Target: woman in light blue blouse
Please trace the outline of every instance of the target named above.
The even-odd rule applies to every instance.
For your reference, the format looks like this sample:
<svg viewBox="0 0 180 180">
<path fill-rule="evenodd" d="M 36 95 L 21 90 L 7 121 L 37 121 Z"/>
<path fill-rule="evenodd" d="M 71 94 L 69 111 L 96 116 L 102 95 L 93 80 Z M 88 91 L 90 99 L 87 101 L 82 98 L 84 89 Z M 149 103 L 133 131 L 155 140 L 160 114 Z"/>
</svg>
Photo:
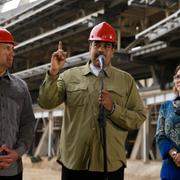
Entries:
<svg viewBox="0 0 180 180">
<path fill-rule="evenodd" d="M 176 96 L 176 98 L 175 99 L 171 101 L 167 101 L 162 104 L 159 111 L 156 134 L 156 141 L 160 151 L 163 161 L 160 176 L 162 180 L 179 180 L 180 178 L 180 65 L 177 67 L 175 71 L 174 80 L 174 87 L 173 89 Z"/>
</svg>

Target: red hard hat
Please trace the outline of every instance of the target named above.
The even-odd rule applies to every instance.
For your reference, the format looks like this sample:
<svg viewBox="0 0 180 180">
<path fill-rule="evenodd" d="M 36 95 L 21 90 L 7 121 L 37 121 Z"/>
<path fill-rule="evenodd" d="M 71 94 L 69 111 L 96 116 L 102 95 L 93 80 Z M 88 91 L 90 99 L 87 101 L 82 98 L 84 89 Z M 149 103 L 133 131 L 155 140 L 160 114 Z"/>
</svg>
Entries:
<svg viewBox="0 0 180 180">
<path fill-rule="evenodd" d="M 110 42 L 115 43 L 117 39 L 115 30 L 114 29 L 111 25 L 106 22 L 103 22 L 99 24 L 94 27 L 91 31 L 89 38 L 90 41 L 99 41 Z"/>
<path fill-rule="evenodd" d="M 14 45 L 15 47 L 16 43 L 14 40 L 13 36 L 8 30 L 4 28 L 0 28 L 0 43 L 10 43 Z"/>
</svg>

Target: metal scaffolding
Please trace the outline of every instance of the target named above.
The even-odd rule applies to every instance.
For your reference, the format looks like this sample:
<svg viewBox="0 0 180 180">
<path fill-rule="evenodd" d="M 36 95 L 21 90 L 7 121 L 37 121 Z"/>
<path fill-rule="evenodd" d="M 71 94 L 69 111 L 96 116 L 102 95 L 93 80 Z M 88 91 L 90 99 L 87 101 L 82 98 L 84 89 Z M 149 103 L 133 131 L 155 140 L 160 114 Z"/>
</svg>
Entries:
<svg viewBox="0 0 180 180">
<path fill-rule="evenodd" d="M 135 36 L 136 39 L 144 39 L 149 41 L 149 42 L 160 39 L 161 37 L 165 36 L 169 33 L 179 28 L 180 28 L 180 8 L 178 11 L 168 17 L 157 23 L 149 28 L 148 28 Z"/>
<path fill-rule="evenodd" d="M 32 68 L 22 71 L 14 73 L 14 75 L 23 79 L 30 78 L 34 76 L 36 76 L 41 75 L 46 73 L 50 67 L 50 63 L 46 64 Z M 83 53 L 79 55 L 73 56 L 69 58 L 67 58 L 67 62 L 65 63 L 64 68 L 68 68 L 78 65 L 83 64 L 88 61 L 90 57 L 89 52 L 85 52 L 87 53 Z"/>
</svg>

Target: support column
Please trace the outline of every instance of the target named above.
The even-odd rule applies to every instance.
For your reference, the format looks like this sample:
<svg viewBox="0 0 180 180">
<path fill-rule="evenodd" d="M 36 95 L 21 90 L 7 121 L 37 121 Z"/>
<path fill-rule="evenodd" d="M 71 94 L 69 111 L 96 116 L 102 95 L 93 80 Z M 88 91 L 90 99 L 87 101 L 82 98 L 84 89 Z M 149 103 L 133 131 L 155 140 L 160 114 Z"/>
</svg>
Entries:
<svg viewBox="0 0 180 180">
<path fill-rule="evenodd" d="M 149 161 L 149 150 L 150 152 L 149 147 L 149 114 L 147 114 L 147 118 L 145 122 L 143 124 L 143 161 L 144 163 L 148 163 Z"/>
<path fill-rule="evenodd" d="M 52 111 L 50 111 L 49 114 L 49 126 L 48 141 L 48 159 L 51 159 L 52 157 L 52 142 L 53 128 L 53 120 Z"/>
<path fill-rule="evenodd" d="M 117 51 L 120 51 L 121 45 L 121 33 L 120 29 L 116 29 L 117 31 Z"/>
</svg>

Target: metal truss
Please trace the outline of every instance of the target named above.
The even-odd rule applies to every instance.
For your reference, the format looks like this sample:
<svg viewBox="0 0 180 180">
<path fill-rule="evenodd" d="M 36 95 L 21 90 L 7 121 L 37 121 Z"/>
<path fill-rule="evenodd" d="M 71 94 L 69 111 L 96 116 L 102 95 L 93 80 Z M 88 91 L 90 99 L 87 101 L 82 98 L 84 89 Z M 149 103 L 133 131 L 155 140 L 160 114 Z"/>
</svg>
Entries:
<svg viewBox="0 0 180 180">
<path fill-rule="evenodd" d="M 135 36 L 136 39 L 144 39 L 149 41 L 150 42 L 156 40 L 161 37 L 166 35 L 167 33 L 172 32 L 172 31 L 177 29 L 180 28 L 180 10 L 178 10 L 178 11 L 166 18 L 159 22 L 147 29 L 143 31 Z"/>
<path fill-rule="evenodd" d="M 54 6 L 58 3 L 64 0 L 56 0 L 50 3 L 47 3 L 50 1 L 46 0 L 39 0 L 39 1 L 26 9 L 18 14 L 17 14 L 13 17 L 12 17 L 9 19 L 1 23 L 0 25 L 6 27 L 4 28 L 9 28 L 17 24 L 22 22 L 23 21 L 24 21 L 33 16 L 35 16 L 40 13 L 44 12 L 49 8 L 53 7 Z"/>
<path fill-rule="evenodd" d="M 6 25 L 11 24 L 13 23 L 11 22 L 18 21 L 16 20 L 23 18 L 21 17 L 25 16 L 26 13 L 30 12 L 34 11 L 33 12 L 37 9 L 43 6 L 50 1 L 48 0 L 38 0 L 40 1 L 36 1 L 32 3 L 29 3 L 29 6 L 28 6 L 23 7 L 22 5 L 18 12 L 13 15 L 13 14 L 10 10 L 8 14 L 8 12 L 6 12 L 7 15 L 6 16 L 10 14 L 10 17 L 8 18 L 4 18 L 5 20 L 0 22 L 0 26 L 7 27 L 5 28 L 9 27 Z M 6 2 L 7 2 L 11 0 L 7 0 Z M 1 2 L 0 0 L 0 4 L 1 6 Z M 19 2 L 24 1 L 22 0 Z M 17 9 L 20 7 L 15 8 Z M 1 15 L 4 16 L 4 15 L 5 14 Z"/>
<path fill-rule="evenodd" d="M 178 2 L 176 1 L 178 0 L 128 0 L 128 4 L 129 6 L 133 6 L 148 7 L 152 7 L 163 8 L 167 8 L 173 4 Z"/>
<path fill-rule="evenodd" d="M 143 46 L 136 47 L 131 49 L 129 52 L 132 56 L 132 57 L 135 56 L 139 56 L 144 54 L 151 53 L 155 51 L 157 51 L 161 49 L 167 48 L 167 43 L 165 42 L 160 41 L 153 43 Z"/>
<path fill-rule="evenodd" d="M 0 2 L 0 6 L 1 5 L 11 0 L 1 0 Z"/>
<path fill-rule="evenodd" d="M 64 25 L 56 28 L 50 31 L 40 35 L 32 38 L 21 43 L 19 43 L 16 47 L 15 45 L 15 50 L 17 50 L 17 55 L 25 51 L 23 50 L 29 45 L 33 45 L 33 49 L 34 48 L 38 46 L 42 46 L 42 44 L 47 44 L 49 41 L 56 40 L 55 38 L 59 39 L 59 37 L 55 35 L 63 31 L 66 32 L 70 32 L 72 31 L 67 31 L 67 29 L 74 29 L 74 27 L 79 26 L 79 29 L 81 29 L 81 26 L 79 25 L 85 25 L 86 29 L 91 27 L 95 25 L 94 23 L 94 19 L 96 16 L 97 18 L 99 14 L 103 14 L 104 13 L 104 9 L 102 9 L 98 11 L 89 15 L 74 21 Z M 39 41 L 41 41 L 41 43 L 39 44 L 36 43 Z M 52 38 L 53 36 L 54 38 L 54 39 Z M 77 27 L 76 29 L 78 29 Z"/>
<path fill-rule="evenodd" d="M 23 79 L 30 78 L 36 76 L 41 75 L 46 73 L 50 67 L 50 63 L 47 64 L 46 64 L 36 67 L 32 68 L 22 71 L 14 73 L 14 75 Z M 87 53 L 83 53 L 79 55 L 73 56 L 69 58 L 67 58 L 67 61 L 64 66 L 64 69 L 79 65 L 86 63 L 90 58 L 90 56 L 89 52 L 85 52 Z"/>
</svg>

